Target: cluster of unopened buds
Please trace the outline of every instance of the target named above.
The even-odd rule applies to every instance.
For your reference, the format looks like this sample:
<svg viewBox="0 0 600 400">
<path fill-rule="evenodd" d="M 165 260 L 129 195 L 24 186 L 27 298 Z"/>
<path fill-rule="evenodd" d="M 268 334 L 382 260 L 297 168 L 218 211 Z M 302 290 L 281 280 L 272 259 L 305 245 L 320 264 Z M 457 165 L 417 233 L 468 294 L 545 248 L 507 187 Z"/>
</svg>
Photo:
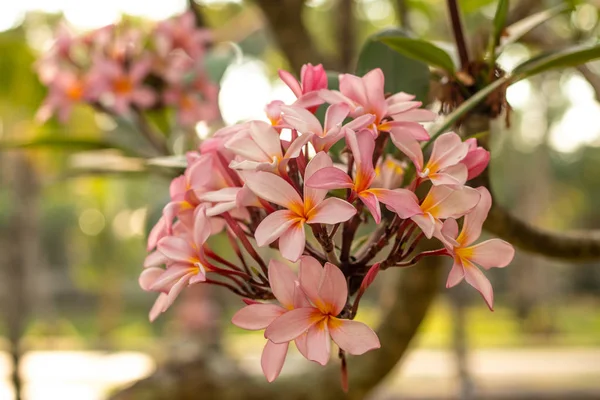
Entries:
<svg viewBox="0 0 600 400">
<path fill-rule="evenodd" d="M 139 281 L 143 289 L 160 293 L 149 315 L 152 320 L 166 310 L 185 287 L 196 284 L 222 285 L 243 298 L 247 305 L 234 315 L 232 322 L 243 329 L 263 330 L 267 340 L 262 356 L 262 369 L 268 381 L 274 381 L 281 371 L 291 340 L 303 356 L 324 366 L 330 360 L 331 340 L 339 347 L 344 372 L 346 353 L 356 355 L 381 347 L 376 333 L 363 322 L 354 321 L 361 297 L 379 272 L 392 267 L 411 267 L 427 256 L 450 256 L 454 261 L 446 285 L 451 288 L 464 279 L 481 293 L 491 310 L 493 303 L 492 287 L 479 268 L 504 267 L 514 258 L 513 246 L 497 238 L 476 244 L 492 202 L 487 189 L 465 186 L 466 182 L 482 173 L 489 161 L 489 153 L 472 139 L 464 141 L 453 131 L 436 137 L 426 162 L 421 143 L 431 139 L 421 123 L 435 120 L 436 114 L 425 109 L 413 96 L 402 92 L 385 97 L 383 72 L 376 68 L 362 77 L 346 74 L 339 75 L 339 90 L 328 90 L 326 73 L 321 66 L 304 65 L 299 82 L 283 70 L 279 75 L 298 98 L 291 106 L 276 101 L 266 106 L 266 121 L 252 121 L 221 129 L 201 144 L 198 151 L 187 153 L 188 166 L 184 174 L 174 179 L 170 188 L 171 201 L 149 236 L 148 255 Z M 219 255 L 206 243 L 210 236 L 221 233 L 228 236 L 231 250 Z M 417 246 L 424 238 L 438 241 L 440 249 L 421 251 Z M 367 224 L 368 238 L 357 238 L 359 225 Z M 323 124 L 314 113 L 318 107 L 327 108 Z"/>
<path fill-rule="evenodd" d="M 149 30 L 131 25 L 110 25 L 79 36 L 74 35 L 63 25 L 59 30 L 54 45 L 38 63 L 37 69 L 41 82 L 48 87 L 48 94 L 37 115 L 38 120 L 45 121 L 56 113 L 60 122 L 66 122 L 74 105 L 84 103 L 104 112 L 120 116 L 151 109 L 170 108 L 176 112 L 178 123 L 183 127 L 193 126 L 200 121 L 210 121 L 220 118 L 217 102 L 218 85 L 210 81 L 205 68 L 205 53 L 211 42 L 211 33 L 207 30 L 196 27 L 193 13 L 189 12 L 159 23 Z"/>
</svg>

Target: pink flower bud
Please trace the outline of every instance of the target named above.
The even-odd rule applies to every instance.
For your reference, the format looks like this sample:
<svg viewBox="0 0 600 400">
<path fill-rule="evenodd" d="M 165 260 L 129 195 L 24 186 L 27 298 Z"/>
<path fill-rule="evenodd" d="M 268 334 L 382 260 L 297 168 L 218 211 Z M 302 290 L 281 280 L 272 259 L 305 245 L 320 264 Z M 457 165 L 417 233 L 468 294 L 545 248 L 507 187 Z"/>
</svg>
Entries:
<svg viewBox="0 0 600 400">
<path fill-rule="evenodd" d="M 490 153 L 482 147 L 477 147 L 477 142 L 475 138 L 470 138 L 465 141 L 469 146 L 469 150 L 465 158 L 460 162 L 467 167 L 468 171 L 468 175 L 467 180 L 470 180 L 480 175 L 485 169 L 488 165 L 490 158 Z"/>
</svg>

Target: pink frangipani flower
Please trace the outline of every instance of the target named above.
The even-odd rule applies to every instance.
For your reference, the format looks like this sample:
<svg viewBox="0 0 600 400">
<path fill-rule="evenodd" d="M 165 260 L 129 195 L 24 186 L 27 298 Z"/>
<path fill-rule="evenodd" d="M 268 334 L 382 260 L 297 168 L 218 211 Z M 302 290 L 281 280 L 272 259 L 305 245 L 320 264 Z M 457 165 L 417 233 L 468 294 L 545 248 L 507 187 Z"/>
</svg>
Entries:
<svg viewBox="0 0 600 400">
<path fill-rule="evenodd" d="M 232 319 L 232 323 L 241 328 L 251 330 L 264 330 L 278 317 L 295 308 L 309 306 L 309 302 L 300 287 L 295 273 L 285 264 L 273 260 L 269 263 L 268 272 L 269 282 L 274 296 L 280 305 L 269 303 L 256 303 L 248 305 L 237 312 Z M 283 367 L 290 341 L 277 344 L 268 339 L 262 352 L 261 363 L 262 369 L 267 381 L 272 382 L 278 377 Z M 295 339 L 296 346 L 303 355 L 307 356 L 306 341 L 304 336 Z"/>
<path fill-rule="evenodd" d="M 319 105 L 324 102 L 319 95 L 319 90 L 328 88 L 327 74 L 321 64 L 314 66 L 309 63 L 302 66 L 300 74 L 301 79 L 299 83 L 294 76 L 285 70 L 279 70 L 279 77 L 293 92 L 297 99 L 292 105 L 305 108 L 314 113 Z"/>
<path fill-rule="evenodd" d="M 148 57 L 135 62 L 127 68 L 122 63 L 107 59 L 103 59 L 97 60 L 93 69 L 90 73 L 90 86 L 93 93 L 98 93 L 101 100 L 105 100 L 116 113 L 122 115 L 128 113 L 132 104 L 143 109 L 148 108 L 154 104 L 157 97 L 155 92 L 148 86 L 143 85 L 143 81 L 150 71 L 151 65 L 151 61 Z"/>
<path fill-rule="evenodd" d="M 75 104 L 91 99 L 88 82 L 88 78 L 78 76 L 74 73 L 67 71 L 59 71 L 54 74 L 51 80 L 47 83 L 49 87 L 49 93 L 36 115 L 36 119 L 41 122 L 44 122 L 50 118 L 52 114 L 57 113 L 59 121 L 63 123 L 67 121 Z"/>
<path fill-rule="evenodd" d="M 513 247 L 508 243 L 499 239 L 492 239 L 473 245 L 481 234 L 483 224 L 486 219 L 492 203 L 491 195 L 485 187 L 475 189 L 480 193 L 481 197 L 476 207 L 469 213 L 465 217 L 462 229 L 458 234 L 458 225 L 455 219 L 447 219 L 444 223 L 441 231 L 443 242 L 450 255 L 454 258 L 454 263 L 446 284 L 447 288 L 455 286 L 464 279 L 472 286 L 479 291 L 490 309 L 493 310 L 493 290 L 489 281 L 477 267 L 478 265 L 486 269 L 495 267 L 502 268 L 506 266 L 512 261 L 515 252 Z"/>
<path fill-rule="evenodd" d="M 428 132 L 418 123 L 431 121 L 436 118 L 436 114 L 426 109 L 419 109 L 422 103 L 414 102 L 407 105 L 397 106 L 404 101 L 408 101 L 409 96 L 403 93 L 390 97 L 391 101 L 385 99 L 384 78 L 382 70 L 378 68 L 366 73 L 362 78 L 351 74 L 343 74 L 339 75 L 340 90 L 321 90 L 320 95 L 325 101 L 331 104 L 344 103 L 350 105 L 350 116 L 356 118 L 365 114 L 372 114 L 376 117 L 374 122 L 373 131 L 375 135 L 382 131 L 390 132 L 391 136 L 408 136 L 416 140 L 429 140 Z"/>
<path fill-rule="evenodd" d="M 151 312 L 149 319 L 153 320 L 161 313 L 166 311 L 185 287 L 192 284 L 205 281 L 207 271 L 210 270 L 204 258 L 203 247 L 211 232 L 210 224 L 203 207 L 198 207 L 194 213 L 194 227 L 183 235 L 163 237 L 157 244 L 157 253 L 152 260 L 146 260 L 147 267 L 140 276 L 139 283 L 143 290 L 160 292 L 167 296 L 159 296 L 156 303 Z M 161 262 L 168 264 L 166 269 L 150 266 Z"/>
<path fill-rule="evenodd" d="M 285 170 L 288 161 L 299 156 L 303 147 L 310 139 L 309 135 L 299 137 L 294 140 L 284 154 L 281 147 L 280 134 L 270 124 L 260 121 L 252 121 L 247 125 L 247 129 L 243 129 L 236 134 L 229 140 L 225 143 L 225 147 L 237 155 L 239 159 L 230 162 L 230 168 L 240 170 L 265 171 L 275 172 L 279 173 Z"/>
<path fill-rule="evenodd" d="M 401 191 L 395 191 L 382 188 L 370 188 L 376 176 L 372 160 L 375 144 L 373 136 L 368 131 L 364 130 L 355 134 L 353 131 L 347 132 L 346 139 L 348 147 L 351 149 L 354 159 L 356 170 L 353 179 L 343 171 L 333 166 L 323 168 L 316 172 L 313 176 L 306 180 L 306 186 L 321 189 L 330 189 L 347 188 L 352 190 L 352 194 L 350 200 L 357 197 L 364 203 L 374 218 L 376 223 L 381 222 L 381 217 L 380 202 L 387 204 L 392 204 L 399 208 L 402 206 L 399 204 L 406 200 L 406 194 Z"/>
<path fill-rule="evenodd" d="M 424 166 L 423 154 L 420 145 L 413 139 L 406 136 L 392 136 L 393 143 L 405 154 L 411 159 L 416 168 L 419 178 L 424 179 L 430 179 L 433 185 L 462 185 L 466 182 L 468 174 L 467 167 L 460 162 L 466 157 L 469 150 L 469 144 L 462 141 L 460 137 L 454 132 L 449 132 L 441 135 L 433 142 L 433 149 L 428 162 Z"/>
<path fill-rule="evenodd" d="M 348 290 L 345 276 L 338 267 L 330 263 L 326 263 L 324 269 L 313 257 L 305 256 L 300 259 L 300 286 L 310 301 L 311 306 L 296 308 L 278 317 L 270 323 L 265 332 L 265 337 L 275 343 L 283 343 L 288 342 L 306 333 L 308 359 L 315 361 L 323 365 L 327 364 L 330 357 L 331 345 L 331 339 L 343 350 L 352 355 L 359 355 L 371 350 L 379 348 L 380 344 L 378 337 L 368 326 L 360 322 L 338 318 L 347 303 Z"/>
<path fill-rule="evenodd" d="M 246 184 L 258 197 L 285 208 L 269 214 L 256 229 L 255 236 L 258 245 L 262 247 L 268 245 L 279 238 L 279 249 L 283 257 L 291 261 L 296 261 L 302 254 L 306 244 L 304 225 L 317 223 L 334 224 L 346 221 L 356 213 L 356 209 L 346 201 L 336 198 L 326 198 L 327 190 L 311 188 L 305 185 L 303 199 L 296 190 L 282 178 L 274 174 L 266 172 L 259 172 L 246 175 Z M 325 153 L 320 152 L 307 165 L 305 173 L 305 179 L 309 179 L 318 170 L 332 165 L 331 159 Z"/>
</svg>

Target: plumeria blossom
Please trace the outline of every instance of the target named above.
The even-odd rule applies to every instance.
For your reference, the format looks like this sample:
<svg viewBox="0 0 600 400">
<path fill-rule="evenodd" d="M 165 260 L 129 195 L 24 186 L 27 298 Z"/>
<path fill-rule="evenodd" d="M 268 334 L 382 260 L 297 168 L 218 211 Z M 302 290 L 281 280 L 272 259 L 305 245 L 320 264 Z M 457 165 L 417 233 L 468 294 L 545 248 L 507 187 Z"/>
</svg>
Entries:
<svg viewBox="0 0 600 400">
<path fill-rule="evenodd" d="M 322 189 L 330 189 L 347 188 L 352 190 L 351 200 L 357 196 L 369 210 L 377 224 L 381 221 L 381 212 L 379 203 L 389 204 L 398 209 L 402 208 L 401 203 L 406 201 L 404 192 L 390 190 L 383 188 L 372 188 L 371 185 L 375 179 L 376 175 L 372 160 L 375 144 L 373 136 L 368 131 L 364 130 L 356 134 L 350 131 L 347 135 L 347 142 L 352 152 L 356 168 L 354 179 L 349 176 L 343 171 L 335 167 L 331 166 L 323 168 L 316 172 L 313 176 L 306 180 L 306 185 L 313 188 Z"/>
<path fill-rule="evenodd" d="M 334 224 L 346 221 L 356 213 L 356 209 L 346 201 L 336 198 L 325 198 L 328 190 L 316 189 L 305 186 L 303 199 L 293 186 L 277 175 L 266 172 L 258 172 L 246 176 L 246 185 L 260 198 L 285 208 L 269 214 L 256 229 L 255 238 L 259 246 L 267 246 L 279 238 L 279 249 L 283 257 L 291 261 L 296 261 L 303 253 L 306 241 L 304 228 L 304 224 Z M 305 177 L 306 181 L 319 169 L 332 166 L 332 162 L 325 152 L 321 152 L 314 157 L 306 167 Z"/>
<path fill-rule="evenodd" d="M 356 118 L 365 114 L 372 114 L 376 116 L 372 130 L 375 135 L 382 131 L 390 132 L 391 137 L 399 136 L 400 137 L 407 136 L 417 140 L 429 140 L 429 135 L 420 123 L 433 121 L 436 117 L 435 113 L 424 109 L 420 109 L 421 103 L 411 101 L 414 97 L 401 92 L 386 99 L 384 87 L 384 73 L 378 68 L 367 73 L 362 78 L 351 74 L 340 74 L 339 79 L 340 91 L 330 90 L 321 90 L 320 95 L 325 101 L 331 104 L 344 103 L 350 105 L 350 116 Z"/>
<path fill-rule="evenodd" d="M 491 196 L 486 188 L 481 187 L 477 189 L 481 196 L 479 203 L 470 213 L 465 216 L 462 230 L 458 234 L 458 225 L 455 219 L 449 219 L 445 221 L 442 229 L 443 241 L 449 253 L 454 259 L 454 263 L 446 284 L 447 288 L 455 286 L 464 279 L 472 286 L 480 292 L 490 309 L 493 309 L 493 290 L 489 281 L 477 267 L 478 266 L 488 269 L 495 267 L 501 268 L 505 267 L 512 261 L 515 252 L 513 247 L 508 243 L 499 239 L 492 239 L 473 245 L 481 234 L 483 224 L 491 207 L 492 201 Z"/>
<path fill-rule="evenodd" d="M 292 105 L 305 108 L 314 113 L 319 105 L 324 102 L 319 95 L 319 90 L 328 88 L 328 82 L 326 72 L 321 64 L 314 66 L 310 63 L 302 66 L 300 76 L 302 78 L 298 81 L 288 72 L 284 70 L 279 70 L 279 77 L 293 92 L 297 99 Z"/>
<path fill-rule="evenodd" d="M 298 307 L 283 314 L 270 323 L 265 331 L 265 337 L 274 343 L 285 343 L 300 337 L 306 333 L 306 343 L 308 359 L 312 360 L 324 365 L 329 361 L 331 349 L 331 338 L 343 350 L 352 355 L 360 355 L 366 352 L 380 347 L 380 343 L 376 334 L 366 325 L 360 322 L 339 318 L 346 304 L 348 295 L 348 289 L 345 276 L 338 267 L 330 263 L 326 263 L 324 269 L 313 257 L 305 256 L 301 258 L 300 269 L 300 286 L 310 301 L 310 305 L 306 307 Z"/>
<path fill-rule="evenodd" d="M 189 11 L 171 19 L 161 22 L 157 27 L 155 33 L 155 40 L 157 48 L 162 55 L 166 56 L 175 50 L 180 49 L 184 51 L 190 57 L 195 60 L 201 58 L 207 45 L 212 39 L 212 35 L 209 30 L 197 28 L 193 12 Z"/>
<path fill-rule="evenodd" d="M 267 171 L 277 172 L 281 173 L 285 168 L 289 160 L 299 156 L 303 147 L 309 140 L 311 136 L 301 136 L 294 140 L 284 154 L 280 138 L 280 134 L 270 124 L 260 121 L 251 121 L 246 128 L 241 130 L 225 143 L 225 148 L 236 154 L 238 159 L 231 162 L 229 166 L 233 169 L 242 170 Z"/>
<path fill-rule="evenodd" d="M 372 124 L 376 117 L 371 114 L 365 114 L 344 125 L 342 125 L 350 111 L 349 106 L 343 103 L 339 103 L 328 107 L 325 116 L 324 125 L 323 127 L 317 117 L 304 108 L 283 106 L 280 110 L 283 112 L 282 119 L 288 126 L 296 130 L 304 135 L 308 135 L 313 146 L 316 152 L 323 151 L 328 151 L 336 143 L 343 138 L 348 130 L 353 131 L 358 131 Z"/>
<path fill-rule="evenodd" d="M 346 74 L 340 76 L 340 91 L 326 91 L 327 79 L 322 66 L 304 66 L 300 83 L 285 71 L 279 74 L 299 98 L 291 106 L 275 100 L 264 109 L 269 122 L 249 121 L 221 128 L 186 155 L 186 171 L 171 182 L 169 203 L 148 237 L 148 253 L 139 282 L 143 289 L 160 293 L 149 315 L 152 320 L 167 309 L 185 287 L 197 283 L 216 285 L 241 297 L 247 305 L 233 315 L 232 323 L 244 329 L 263 330 L 266 340 L 261 359 L 262 370 L 270 383 L 281 373 L 291 340 L 306 359 L 325 366 L 331 358 L 331 340 L 340 348 L 343 388 L 347 387 L 346 354 L 359 355 L 382 346 L 374 330 L 355 319 L 366 290 L 372 290 L 374 278 L 389 269 L 416 266 L 424 257 L 450 256 L 455 260 L 446 286 L 454 286 L 463 279 L 480 291 L 491 309 L 494 297 L 490 284 L 478 268 L 506 267 L 515 253 L 508 243 L 495 239 L 476 244 L 492 201 L 488 191 L 469 187 L 467 182 L 483 172 L 489 161 L 489 153 L 472 138 L 464 142 L 453 132 L 441 134 L 432 144 L 432 153 L 426 161 L 419 141 L 430 138 L 422 123 L 434 118 L 412 95 L 402 92 L 386 97 L 382 70 L 373 70 L 362 77 Z M 197 60 L 185 58 L 168 61 L 163 59 L 149 71 L 169 87 L 159 86 L 157 107 L 171 105 L 183 119 L 187 108 L 178 102 L 181 96 L 198 94 L 204 100 L 201 74 L 187 81 L 188 68 L 193 73 Z M 212 235 L 223 235 L 230 245 L 213 249 L 206 241 Z M 325 100 L 329 103 L 322 123 L 314 113 L 314 106 Z M 440 248 L 423 252 L 421 242 L 434 238 Z M 280 257 L 299 264 L 298 276 L 286 265 L 275 260 Z M 388 138 L 402 151 L 386 154 Z M 193 114 L 186 119 L 191 126 L 196 119 L 209 117 Z M 460 234 L 456 220 L 465 217 Z M 382 212 L 380 202 L 392 212 Z M 312 105 L 315 96 L 323 98 Z M 130 112 L 141 112 L 136 106 Z"/>
<path fill-rule="evenodd" d="M 47 120 L 55 113 L 57 113 L 59 121 L 63 123 L 67 121 L 71 113 L 73 106 L 81 102 L 85 99 L 91 99 L 92 97 L 89 88 L 89 83 L 85 77 L 78 76 L 74 73 L 70 71 L 59 71 L 54 74 L 52 79 L 47 83 L 49 88 L 49 94 L 38 111 L 36 117 L 37 121 L 44 122 Z"/>
<path fill-rule="evenodd" d="M 241 328 L 251 330 L 264 330 L 278 317 L 295 308 L 308 307 L 310 304 L 299 285 L 299 281 L 295 273 L 286 264 L 273 260 L 269 263 L 268 272 L 269 282 L 273 293 L 279 304 L 253 302 L 240 310 L 232 317 L 232 323 Z M 263 373 L 269 382 L 274 381 L 279 375 L 283 367 L 288 350 L 289 342 L 277 343 L 267 340 L 262 353 L 261 362 Z M 301 336 L 295 339 L 296 346 L 303 355 L 307 356 L 306 341 L 306 336 Z"/>
<path fill-rule="evenodd" d="M 206 274 L 210 269 L 207 265 L 203 252 L 203 247 L 211 232 L 210 225 L 204 207 L 198 207 L 195 212 L 193 229 L 183 231 L 177 236 L 166 236 L 159 240 L 154 258 L 145 262 L 147 267 L 141 274 L 139 280 L 140 285 L 144 290 L 161 292 L 150 314 L 150 319 L 154 320 L 160 313 L 166 311 L 185 287 L 206 280 Z M 154 265 L 166 264 L 168 268 L 162 269 Z"/>
<path fill-rule="evenodd" d="M 151 60 L 147 58 L 136 62 L 127 68 L 121 64 L 112 60 L 97 60 L 94 69 L 90 74 L 94 89 L 99 92 L 99 96 L 107 98 L 111 107 L 116 113 L 121 115 L 129 112 L 131 106 L 135 106 L 143 109 L 148 108 L 154 104 L 157 98 L 156 94 L 150 87 L 143 84 L 143 81 L 151 70 Z"/>
<path fill-rule="evenodd" d="M 433 186 L 425 198 L 420 204 L 416 195 L 411 191 L 404 189 L 397 189 L 396 192 L 403 193 L 399 200 L 390 202 L 386 205 L 402 218 L 411 218 L 420 228 L 425 236 L 429 239 L 433 237 L 435 233 L 440 232 L 443 224 L 442 220 L 449 218 L 459 218 L 463 216 L 473 209 L 479 201 L 481 194 L 477 191 L 469 187 L 455 187 L 444 185 Z"/>
<path fill-rule="evenodd" d="M 429 179 L 435 185 L 463 185 L 466 181 L 468 177 L 468 167 L 462 163 L 469 151 L 469 143 L 463 142 L 457 134 L 452 132 L 448 132 L 438 137 L 433 143 L 433 149 L 427 164 L 424 165 L 423 154 L 420 145 L 415 141 L 407 137 L 391 137 L 395 145 L 405 154 L 410 158 L 416 168 L 418 176 L 422 179 Z"/>
<path fill-rule="evenodd" d="M 210 43 L 210 31 L 195 26 L 193 13 L 188 13 L 146 28 L 126 24 L 111 25 L 80 35 L 73 35 L 63 27 L 57 31 L 55 43 L 36 65 L 40 81 L 49 88 L 48 96 L 38 113 L 38 120 L 44 122 L 56 112 L 61 122 L 66 122 L 73 104 L 83 103 L 113 115 L 142 114 L 149 109 L 172 109 L 177 115 L 177 122 L 184 129 L 188 130 L 201 121 L 209 123 L 220 120 L 218 106 L 218 85 L 210 81 L 205 67 L 204 56 Z"/>
</svg>

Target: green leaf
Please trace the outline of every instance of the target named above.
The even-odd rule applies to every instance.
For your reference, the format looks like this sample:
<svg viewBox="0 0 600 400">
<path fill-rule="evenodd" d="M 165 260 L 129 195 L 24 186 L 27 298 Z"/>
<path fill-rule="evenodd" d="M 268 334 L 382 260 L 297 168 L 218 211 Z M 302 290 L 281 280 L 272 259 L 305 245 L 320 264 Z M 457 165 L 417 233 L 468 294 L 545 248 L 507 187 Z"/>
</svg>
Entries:
<svg viewBox="0 0 600 400">
<path fill-rule="evenodd" d="M 499 43 L 499 40 L 505 27 L 509 6 L 509 0 L 499 0 L 493 22 L 493 28 L 494 28 L 491 39 L 494 47 Z"/>
<path fill-rule="evenodd" d="M 538 26 L 556 16 L 568 10 L 572 9 L 570 5 L 566 4 L 562 4 L 557 6 L 531 15 L 505 28 L 508 36 L 500 40 L 501 44 L 496 50 L 496 54 L 500 54 L 504 49 L 508 45 L 516 42 L 526 34 Z"/>
<path fill-rule="evenodd" d="M 430 78 L 430 72 L 427 64 L 422 61 L 393 50 L 386 45 L 380 42 L 381 37 L 392 38 L 408 39 L 406 33 L 399 29 L 388 29 L 370 37 L 366 42 L 360 52 L 356 70 L 356 74 L 361 76 L 376 68 L 381 68 L 385 77 L 385 92 L 394 94 L 402 91 L 408 93 L 414 94 L 418 100 L 427 103 L 429 90 Z"/>
<path fill-rule="evenodd" d="M 591 46 L 577 46 L 565 49 L 555 52 L 545 53 L 537 56 L 517 66 L 513 71 L 514 80 L 519 80 L 553 69 L 577 66 L 600 58 L 600 44 Z"/>
<path fill-rule="evenodd" d="M 379 40 L 397 52 L 406 56 L 426 63 L 431 66 L 440 68 L 445 71 L 452 74 L 455 72 L 455 66 L 450 56 L 445 51 L 429 42 L 424 40 L 398 36 L 386 36 L 379 37 Z"/>
</svg>

